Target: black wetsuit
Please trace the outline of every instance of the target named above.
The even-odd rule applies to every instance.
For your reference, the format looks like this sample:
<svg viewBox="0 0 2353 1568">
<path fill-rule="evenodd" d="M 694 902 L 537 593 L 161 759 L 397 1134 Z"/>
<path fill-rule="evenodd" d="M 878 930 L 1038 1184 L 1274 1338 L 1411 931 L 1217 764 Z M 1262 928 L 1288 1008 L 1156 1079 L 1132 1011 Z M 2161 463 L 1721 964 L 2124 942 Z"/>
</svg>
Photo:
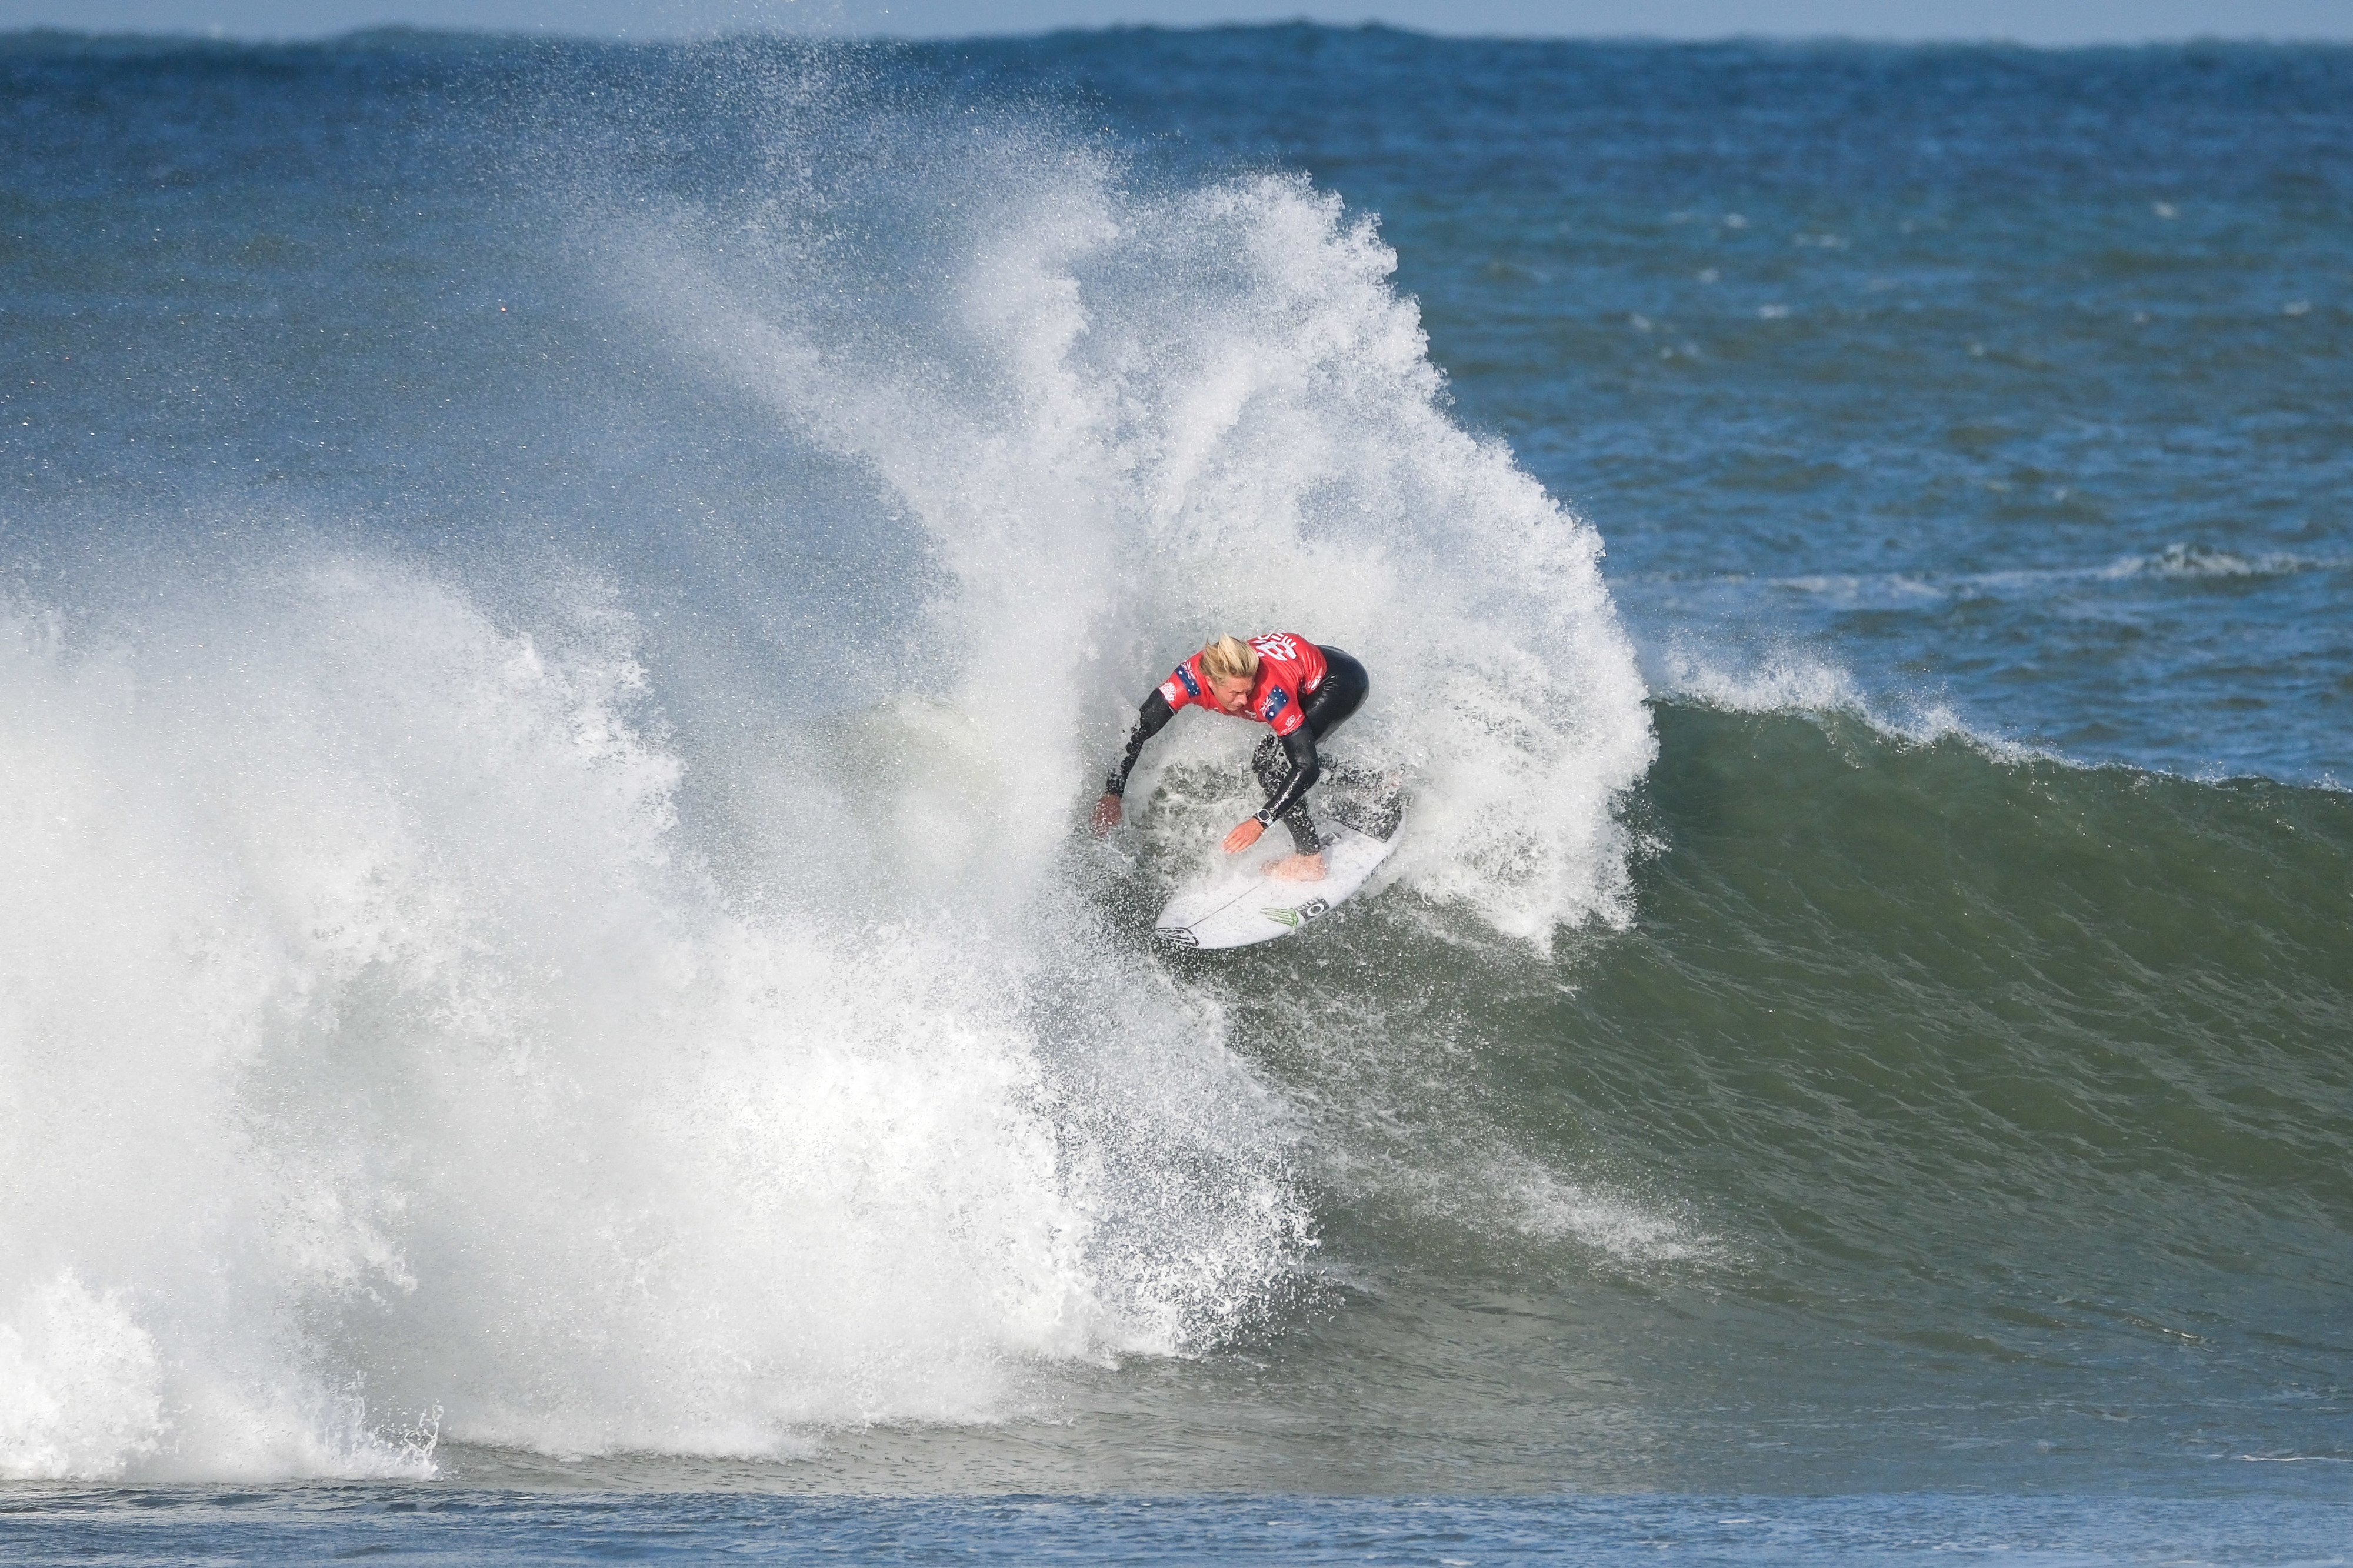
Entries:
<svg viewBox="0 0 2353 1568">
<path fill-rule="evenodd" d="M 1316 745 L 1356 710 L 1369 691 L 1369 677 L 1363 665 L 1345 651 L 1317 644 L 1327 666 L 1324 680 L 1303 700 L 1301 724 L 1287 736 L 1265 735 L 1252 756 L 1252 771 L 1270 795 L 1256 819 L 1267 826 L 1282 821 L 1301 854 L 1317 854 L 1323 847 L 1303 797 L 1324 771 Z M 1121 796 L 1144 744 L 1175 716 L 1169 702 L 1156 688 L 1142 705 L 1117 769 L 1105 781 L 1105 794 Z"/>
</svg>

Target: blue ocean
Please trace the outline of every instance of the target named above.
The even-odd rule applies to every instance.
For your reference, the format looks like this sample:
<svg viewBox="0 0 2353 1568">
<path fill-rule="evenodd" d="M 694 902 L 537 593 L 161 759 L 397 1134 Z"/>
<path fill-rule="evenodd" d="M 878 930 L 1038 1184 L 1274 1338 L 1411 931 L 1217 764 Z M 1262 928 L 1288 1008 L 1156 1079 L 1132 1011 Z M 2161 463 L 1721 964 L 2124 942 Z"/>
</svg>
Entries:
<svg viewBox="0 0 2353 1568">
<path fill-rule="evenodd" d="M 280 45 L 31 32 L 0 40 L 0 1560 L 27 1563 L 778 1560 L 868 1563 L 2347 1563 L 2353 1526 L 2353 48 L 2220 45 L 2109 49 L 1470 40 L 1304 26 L 878 45 L 759 37 L 640 45 L 399 31 Z M 1366 891 L 1288 939 L 1220 954 L 1156 942 L 1153 916 L 1257 803 L 1250 726 L 1185 713 L 1145 751 L 1113 833 L 1086 824 L 1141 699 L 1206 639 L 1282 628 L 1352 651 L 1373 684 L 1331 754 L 1405 781 L 1398 847 Z"/>
</svg>

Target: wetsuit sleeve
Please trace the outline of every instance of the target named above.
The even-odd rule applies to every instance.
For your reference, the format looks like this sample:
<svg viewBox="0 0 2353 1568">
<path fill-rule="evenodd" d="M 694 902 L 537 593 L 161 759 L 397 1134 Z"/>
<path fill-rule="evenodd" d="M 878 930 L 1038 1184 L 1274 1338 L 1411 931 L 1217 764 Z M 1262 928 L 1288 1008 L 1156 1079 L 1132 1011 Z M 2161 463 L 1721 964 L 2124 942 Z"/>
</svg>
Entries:
<svg viewBox="0 0 2353 1568">
<path fill-rule="evenodd" d="M 1281 738 L 1291 764 L 1291 772 L 1256 816 L 1262 825 L 1270 826 L 1298 802 L 1321 773 L 1314 731 L 1303 723 Z"/>
<path fill-rule="evenodd" d="M 1141 706 L 1137 720 L 1127 741 L 1123 757 L 1115 770 L 1105 779 L 1105 793 L 1113 795 L 1123 795 L 1127 780 L 1145 743 L 1173 719 L 1174 710 L 1166 697 L 1156 689 Z"/>
</svg>

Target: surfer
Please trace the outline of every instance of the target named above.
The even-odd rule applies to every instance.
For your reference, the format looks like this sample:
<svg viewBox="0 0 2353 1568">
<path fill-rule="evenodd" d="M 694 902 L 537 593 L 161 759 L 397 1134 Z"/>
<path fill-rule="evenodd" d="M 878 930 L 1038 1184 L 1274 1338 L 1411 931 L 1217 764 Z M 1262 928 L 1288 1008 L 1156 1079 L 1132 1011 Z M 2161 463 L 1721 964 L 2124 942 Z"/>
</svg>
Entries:
<svg viewBox="0 0 2353 1568">
<path fill-rule="evenodd" d="M 1296 853 L 1268 867 L 1268 875 L 1283 880 L 1319 881 L 1326 872 L 1323 848 L 1303 799 L 1323 771 L 1316 744 L 1357 710 L 1370 689 L 1366 668 L 1349 654 L 1290 633 L 1270 633 L 1244 640 L 1223 635 L 1187 659 L 1144 701 L 1120 762 L 1092 813 L 1092 828 L 1099 835 L 1120 824 L 1125 784 L 1145 743 L 1187 704 L 1266 723 L 1273 732 L 1261 740 L 1252 758 L 1253 773 L 1269 794 L 1261 811 L 1232 828 L 1220 844 L 1229 855 L 1247 849 L 1278 819 L 1290 832 Z"/>
</svg>

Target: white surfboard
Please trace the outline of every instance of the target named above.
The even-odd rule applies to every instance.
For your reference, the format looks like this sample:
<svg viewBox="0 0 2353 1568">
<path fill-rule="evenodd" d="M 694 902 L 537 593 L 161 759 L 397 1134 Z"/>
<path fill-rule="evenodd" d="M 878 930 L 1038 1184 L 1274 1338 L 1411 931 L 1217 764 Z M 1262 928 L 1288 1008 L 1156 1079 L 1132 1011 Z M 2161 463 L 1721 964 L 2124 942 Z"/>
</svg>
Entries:
<svg viewBox="0 0 2353 1568">
<path fill-rule="evenodd" d="M 1279 880 L 1265 874 L 1264 868 L 1292 852 L 1287 842 L 1275 856 L 1261 857 L 1176 893 L 1155 922 L 1159 937 L 1187 948 L 1222 949 L 1252 944 L 1291 934 L 1324 915 L 1356 891 L 1394 847 L 1394 837 L 1377 838 L 1328 818 L 1319 825 L 1325 842 L 1326 876 L 1310 882 Z"/>
</svg>

